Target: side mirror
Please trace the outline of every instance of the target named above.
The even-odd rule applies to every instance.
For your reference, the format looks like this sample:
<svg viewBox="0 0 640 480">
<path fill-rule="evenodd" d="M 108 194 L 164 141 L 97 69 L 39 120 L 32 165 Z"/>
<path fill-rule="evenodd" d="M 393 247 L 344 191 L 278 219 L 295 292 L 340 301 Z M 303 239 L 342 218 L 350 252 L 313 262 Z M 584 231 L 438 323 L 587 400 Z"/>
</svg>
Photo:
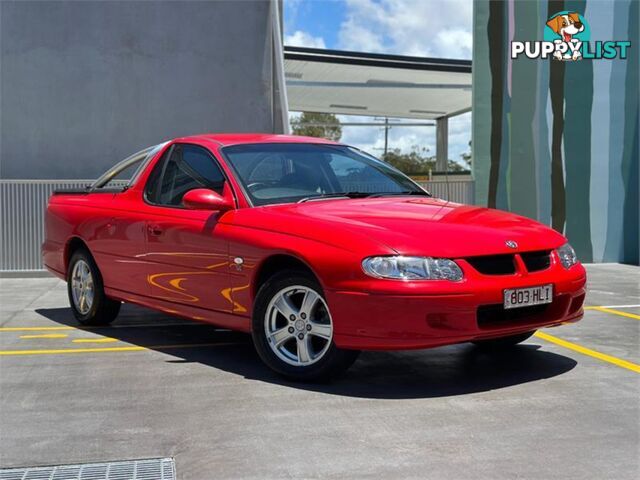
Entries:
<svg viewBox="0 0 640 480">
<path fill-rule="evenodd" d="M 182 201 L 183 205 L 188 209 L 197 210 L 206 210 L 223 212 L 233 208 L 233 203 L 231 200 L 220 195 L 214 191 L 209 189 L 193 189 L 184 194 Z"/>
</svg>

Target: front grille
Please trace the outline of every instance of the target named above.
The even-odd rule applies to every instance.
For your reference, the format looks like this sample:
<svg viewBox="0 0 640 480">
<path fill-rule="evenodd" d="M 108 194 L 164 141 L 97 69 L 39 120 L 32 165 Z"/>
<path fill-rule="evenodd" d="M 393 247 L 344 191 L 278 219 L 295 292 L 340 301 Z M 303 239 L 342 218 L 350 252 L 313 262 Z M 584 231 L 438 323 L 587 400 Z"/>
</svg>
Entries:
<svg viewBox="0 0 640 480">
<path fill-rule="evenodd" d="M 522 323 L 527 323 L 534 322 L 547 312 L 550 304 L 540 305 L 510 309 L 504 309 L 502 304 L 488 305 L 480 306 L 477 311 L 477 322 L 479 328 L 488 328 L 505 327 Z"/>
<path fill-rule="evenodd" d="M 515 267 L 514 256 L 510 254 L 505 255 L 496 255 L 472 257 L 465 259 L 479 272 L 488 275 L 507 275 L 515 273 Z"/>
<path fill-rule="evenodd" d="M 500 255 L 494 255 L 471 257 L 466 258 L 466 261 L 476 270 L 480 273 L 487 275 L 510 275 L 516 272 L 515 254 L 502 254 Z M 551 266 L 551 252 L 547 250 L 545 251 L 525 252 L 519 254 L 528 272 L 535 272 L 545 270 Z"/>
<path fill-rule="evenodd" d="M 528 252 L 520 254 L 523 261 L 526 267 L 529 272 L 534 272 L 544 270 L 550 267 L 551 262 L 550 251 L 538 251 L 536 252 Z"/>
</svg>

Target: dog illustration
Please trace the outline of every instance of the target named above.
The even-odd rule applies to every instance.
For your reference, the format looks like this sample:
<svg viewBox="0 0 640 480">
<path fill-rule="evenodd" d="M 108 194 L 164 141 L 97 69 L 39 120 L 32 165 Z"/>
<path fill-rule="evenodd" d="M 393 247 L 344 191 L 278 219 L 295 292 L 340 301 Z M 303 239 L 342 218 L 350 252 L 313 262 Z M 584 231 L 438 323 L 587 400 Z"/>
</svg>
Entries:
<svg viewBox="0 0 640 480">
<path fill-rule="evenodd" d="M 584 30 L 584 26 L 580 20 L 578 12 L 572 12 L 562 15 L 558 15 L 548 20 L 547 25 L 557 34 L 562 38 L 554 41 L 556 43 L 563 42 L 570 43 L 575 42 L 572 37 L 576 34 L 581 32 Z M 568 49 L 563 58 L 562 53 L 556 50 L 553 57 L 559 60 L 576 60 L 582 57 L 579 51 L 572 52 Z"/>
</svg>

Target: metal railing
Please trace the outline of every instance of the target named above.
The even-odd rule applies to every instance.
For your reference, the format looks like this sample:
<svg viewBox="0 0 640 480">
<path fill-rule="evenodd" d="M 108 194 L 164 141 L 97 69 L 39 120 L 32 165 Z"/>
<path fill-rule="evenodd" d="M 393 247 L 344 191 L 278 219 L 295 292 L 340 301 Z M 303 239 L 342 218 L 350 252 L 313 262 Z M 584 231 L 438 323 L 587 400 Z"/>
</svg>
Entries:
<svg viewBox="0 0 640 480">
<path fill-rule="evenodd" d="M 41 271 L 43 268 L 40 251 L 44 236 L 44 215 L 48 199 L 55 190 L 61 189 L 82 188 L 92 183 L 94 180 L 0 180 L 0 272 Z M 473 203 L 473 181 L 427 181 L 419 183 L 436 197 L 460 203 Z"/>
<path fill-rule="evenodd" d="M 81 188 L 91 183 L 91 180 L 0 180 L 0 224 L 1 232 L 0 271 L 20 271 L 39 270 L 43 269 L 41 258 L 40 249 L 44 236 L 44 214 L 48 199 L 55 189 L 76 188 Z"/>
<path fill-rule="evenodd" d="M 475 182 L 472 180 L 452 180 L 450 181 L 438 180 L 436 181 L 418 181 L 417 183 L 430 192 L 433 196 L 441 199 L 464 204 L 474 204 L 474 188 Z"/>
</svg>

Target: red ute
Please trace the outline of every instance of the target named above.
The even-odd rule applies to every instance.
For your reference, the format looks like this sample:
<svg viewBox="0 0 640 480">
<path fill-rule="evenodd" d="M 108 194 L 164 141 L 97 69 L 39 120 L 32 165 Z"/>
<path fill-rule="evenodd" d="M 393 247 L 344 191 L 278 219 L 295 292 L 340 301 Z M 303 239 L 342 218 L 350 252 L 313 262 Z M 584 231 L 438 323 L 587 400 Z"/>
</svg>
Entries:
<svg viewBox="0 0 640 480">
<path fill-rule="evenodd" d="M 121 302 L 130 302 L 228 328 L 252 333 L 256 349 L 267 365 L 289 378 L 312 379 L 330 376 L 350 366 L 359 350 L 412 349 L 467 342 L 493 348 L 511 346 L 526 339 L 538 328 L 579 320 L 583 314 L 586 274 L 564 236 L 535 221 L 505 212 L 437 200 L 394 168 L 352 147 L 313 138 L 270 135 L 203 135 L 177 139 L 145 150 L 122 161 L 85 190 L 57 192 L 51 197 L 47 213 L 43 255 L 46 268 L 67 281 L 71 308 L 81 324 L 106 324 L 116 318 Z"/>
</svg>

